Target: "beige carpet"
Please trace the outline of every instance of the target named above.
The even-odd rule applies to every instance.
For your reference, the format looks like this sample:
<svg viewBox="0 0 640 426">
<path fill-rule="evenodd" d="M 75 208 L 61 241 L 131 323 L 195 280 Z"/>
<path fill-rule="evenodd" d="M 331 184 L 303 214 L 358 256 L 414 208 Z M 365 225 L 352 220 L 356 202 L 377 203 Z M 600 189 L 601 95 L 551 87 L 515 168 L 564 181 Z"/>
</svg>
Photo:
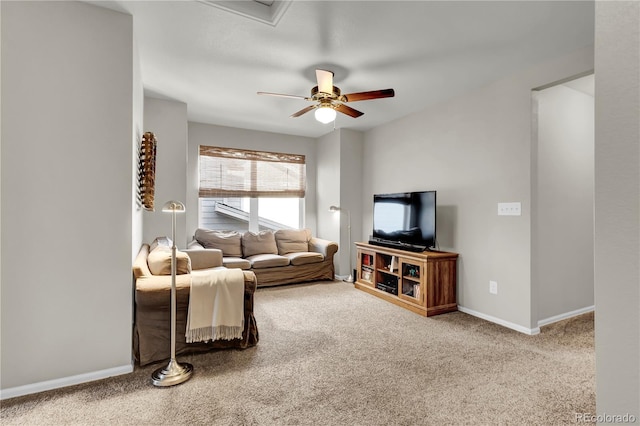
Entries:
<svg viewBox="0 0 640 426">
<path fill-rule="evenodd" d="M 547 425 L 576 423 L 576 413 L 595 413 L 595 369 L 593 315 L 587 314 L 544 327 L 540 335 L 528 336 L 459 312 L 425 318 L 357 290 L 347 283 L 333 282 L 259 289 L 256 295 L 256 315 L 261 339 L 257 347 L 242 351 L 233 350 L 179 357 L 179 361 L 193 363 L 195 372 L 190 381 L 171 388 L 155 388 L 150 382 L 150 374 L 162 364 L 135 369 L 132 374 L 44 393 L 2 401 L 0 412 L 2 425 L 179 425 L 351 425 L 534 424 Z"/>
</svg>

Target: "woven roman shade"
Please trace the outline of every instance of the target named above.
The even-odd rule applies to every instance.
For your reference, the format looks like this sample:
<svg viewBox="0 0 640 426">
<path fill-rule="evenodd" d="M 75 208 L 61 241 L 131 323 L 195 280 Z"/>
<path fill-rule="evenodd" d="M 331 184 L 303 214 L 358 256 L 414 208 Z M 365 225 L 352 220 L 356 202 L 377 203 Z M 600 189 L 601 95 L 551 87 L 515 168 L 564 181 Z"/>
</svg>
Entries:
<svg viewBox="0 0 640 426">
<path fill-rule="evenodd" d="M 199 197 L 203 198 L 218 197 L 292 197 L 303 198 L 305 194 L 306 183 L 305 170 L 305 155 L 280 153 L 224 148 L 201 145 L 199 151 Z"/>
</svg>

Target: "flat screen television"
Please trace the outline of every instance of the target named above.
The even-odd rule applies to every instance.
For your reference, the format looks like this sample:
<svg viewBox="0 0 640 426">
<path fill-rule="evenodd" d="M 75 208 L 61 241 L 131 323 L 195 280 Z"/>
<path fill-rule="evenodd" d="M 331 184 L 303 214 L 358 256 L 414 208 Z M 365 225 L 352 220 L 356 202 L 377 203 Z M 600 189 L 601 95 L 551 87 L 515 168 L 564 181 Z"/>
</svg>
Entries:
<svg viewBox="0 0 640 426">
<path fill-rule="evenodd" d="M 410 192 L 374 195 L 373 212 L 373 234 L 369 242 L 372 244 L 414 251 L 423 251 L 436 247 L 436 191 L 423 191 L 421 192 Z"/>
</svg>

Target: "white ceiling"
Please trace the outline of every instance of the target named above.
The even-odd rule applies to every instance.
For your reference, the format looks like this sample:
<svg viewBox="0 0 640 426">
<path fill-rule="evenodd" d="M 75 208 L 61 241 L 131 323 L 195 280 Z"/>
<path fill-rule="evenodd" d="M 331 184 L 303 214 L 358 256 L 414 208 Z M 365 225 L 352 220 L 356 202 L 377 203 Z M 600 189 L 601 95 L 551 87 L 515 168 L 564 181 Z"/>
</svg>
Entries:
<svg viewBox="0 0 640 426">
<path fill-rule="evenodd" d="M 316 122 L 312 112 L 295 119 L 288 116 L 309 104 L 303 100 L 255 95 L 261 91 L 307 96 L 315 84 L 315 68 L 334 70 L 334 83 L 345 93 L 394 88 L 396 93 L 394 98 L 365 101 L 348 104 L 366 114 L 356 119 L 339 114 L 334 127 L 366 130 L 409 114 L 547 58 L 551 58 L 594 44 L 594 2 L 575 1 L 292 1 L 274 26 L 198 1 L 102 1 L 92 3 L 133 14 L 134 34 L 141 62 L 142 78 L 146 95 L 178 100 L 187 104 L 189 121 L 315 137 L 328 133 L 333 129 L 333 124 L 324 125 Z"/>
</svg>

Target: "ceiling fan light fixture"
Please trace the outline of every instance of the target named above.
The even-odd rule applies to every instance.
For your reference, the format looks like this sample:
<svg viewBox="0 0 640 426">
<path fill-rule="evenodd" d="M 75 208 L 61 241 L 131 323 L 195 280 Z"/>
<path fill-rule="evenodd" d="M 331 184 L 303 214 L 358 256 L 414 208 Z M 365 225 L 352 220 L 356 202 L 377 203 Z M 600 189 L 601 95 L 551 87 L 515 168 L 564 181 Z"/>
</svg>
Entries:
<svg viewBox="0 0 640 426">
<path fill-rule="evenodd" d="M 393 89 L 378 90 L 363 92 L 359 92 L 342 95 L 340 89 L 333 85 L 333 72 L 325 70 L 316 69 L 316 79 L 319 84 L 311 89 L 311 96 L 307 97 L 267 92 L 258 92 L 258 95 L 266 95 L 291 98 L 296 98 L 314 102 L 314 104 L 306 107 L 292 114 L 289 118 L 294 118 L 299 117 L 315 109 L 315 119 L 323 124 L 327 124 L 335 121 L 337 112 L 355 118 L 362 116 L 364 113 L 346 105 L 347 102 L 363 101 L 375 99 L 392 97 L 396 95 Z"/>
<path fill-rule="evenodd" d="M 316 120 L 324 124 L 327 124 L 335 120 L 336 116 L 336 111 L 331 107 L 318 107 L 314 113 Z"/>
</svg>

